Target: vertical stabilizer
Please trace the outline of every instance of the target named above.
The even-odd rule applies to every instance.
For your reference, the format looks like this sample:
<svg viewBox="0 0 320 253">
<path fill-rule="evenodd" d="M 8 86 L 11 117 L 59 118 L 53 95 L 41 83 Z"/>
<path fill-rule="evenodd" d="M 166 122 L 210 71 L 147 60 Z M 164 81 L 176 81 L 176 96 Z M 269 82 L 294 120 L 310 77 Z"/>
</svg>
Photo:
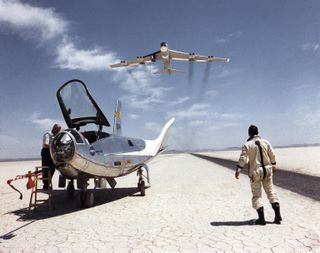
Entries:
<svg viewBox="0 0 320 253">
<path fill-rule="evenodd" d="M 154 156 L 162 152 L 166 147 L 168 138 L 168 134 L 169 130 L 173 123 L 175 119 L 176 118 L 171 118 L 166 124 L 163 128 L 159 136 L 154 140 L 145 140 L 146 144 L 146 148 L 145 150 L 146 154 L 153 156 Z"/>
<path fill-rule="evenodd" d="M 113 134 L 117 135 L 121 135 L 122 134 L 121 117 L 121 101 L 119 100 L 117 100 L 116 103 L 114 117 Z"/>
</svg>

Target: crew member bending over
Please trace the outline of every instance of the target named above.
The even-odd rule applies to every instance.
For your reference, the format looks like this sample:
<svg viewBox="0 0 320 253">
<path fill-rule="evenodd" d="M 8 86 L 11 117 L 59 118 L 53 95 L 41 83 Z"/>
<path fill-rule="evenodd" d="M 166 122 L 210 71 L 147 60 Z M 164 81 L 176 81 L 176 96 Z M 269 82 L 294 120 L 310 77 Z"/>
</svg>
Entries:
<svg viewBox="0 0 320 253">
<path fill-rule="evenodd" d="M 52 177 L 55 171 L 54 164 L 51 157 L 49 148 L 53 137 L 59 133 L 61 129 L 61 126 L 57 124 L 53 124 L 55 125 L 52 128 L 51 133 L 49 132 L 45 133 L 43 137 L 43 144 L 41 152 L 42 164 L 42 166 L 46 166 L 49 168 L 43 168 L 43 178 L 48 178 L 49 170 L 51 173 L 51 177 Z M 49 186 L 48 180 L 47 179 L 43 179 L 43 188 L 44 190 L 48 190 Z"/>
</svg>

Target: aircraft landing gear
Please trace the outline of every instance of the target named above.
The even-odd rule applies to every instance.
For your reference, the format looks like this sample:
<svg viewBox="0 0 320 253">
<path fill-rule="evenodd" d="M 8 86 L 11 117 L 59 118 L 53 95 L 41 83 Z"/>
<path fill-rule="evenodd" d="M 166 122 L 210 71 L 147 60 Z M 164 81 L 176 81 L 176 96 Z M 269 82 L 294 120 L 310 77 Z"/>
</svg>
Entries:
<svg viewBox="0 0 320 253">
<path fill-rule="evenodd" d="M 67 187 L 67 196 L 68 198 L 72 198 L 74 196 L 75 190 L 73 180 L 70 180 Z"/>
<path fill-rule="evenodd" d="M 61 188 L 65 188 L 66 184 L 66 178 L 64 176 L 60 175 L 59 176 L 58 187 Z"/>
<path fill-rule="evenodd" d="M 147 165 L 143 165 L 142 167 L 138 169 L 137 174 L 139 177 L 138 183 L 137 185 L 139 192 L 140 190 L 141 196 L 145 196 L 145 180 L 144 182 L 143 178 L 146 178 L 148 183 L 150 184 L 149 174 L 149 170 Z M 146 177 L 143 173 L 143 169 L 141 168 L 144 168 L 147 174 L 147 176 Z"/>
<path fill-rule="evenodd" d="M 145 181 L 143 180 L 140 181 L 140 179 L 137 185 L 138 188 L 141 194 L 141 196 L 145 196 Z"/>
<path fill-rule="evenodd" d="M 81 190 L 80 199 L 80 203 L 82 207 L 88 208 L 93 206 L 94 204 L 94 195 L 93 191 L 87 189 L 87 188 L 89 185 L 87 181 L 89 180 L 86 178 L 84 178 L 80 180 L 78 178 L 78 188 L 82 189 Z"/>
<path fill-rule="evenodd" d="M 85 190 L 81 192 L 80 200 L 81 202 L 81 206 L 87 208 L 92 207 L 94 204 L 94 194 L 93 192 L 88 190 Z"/>
</svg>

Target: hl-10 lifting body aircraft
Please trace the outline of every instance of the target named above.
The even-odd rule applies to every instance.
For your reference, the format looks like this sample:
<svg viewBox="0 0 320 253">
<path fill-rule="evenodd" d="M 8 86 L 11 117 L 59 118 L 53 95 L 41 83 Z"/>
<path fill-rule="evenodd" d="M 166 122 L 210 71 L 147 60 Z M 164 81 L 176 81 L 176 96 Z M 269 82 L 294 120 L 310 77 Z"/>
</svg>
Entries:
<svg viewBox="0 0 320 253">
<path fill-rule="evenodd" d="M 158 60 L 163 60 L 164 69 L 158 73 L 164 73 L 169 74 L 182 72 L 182 71 L 171 68 L 171 60 L 191 61 L 202 62 L 229 62 L 229 58 L 223 58 L 219 57 L 209 56 L 198 55 L 193 53 L 189 53 L 172 50 L 168 48 L 168 44 L 163 41 L 160 45 L 160 51 L 155 52 L 148 55 L 142 56 L 138 56 L 136 59 L 127 61 L 123 60 L 119 63 L 110 65 L 111 68 L 124 67 L 132 65 L 143 64 L 157 61 Z"/>
<path fill-rule="evenodd" d="M 83 206 L 89 207 L 93 205 L 94 199 L 93 192 L 87 190 L 89 179 L 94 177 L 95 187 L 100 188 L 106 188 L 106 181 L 113 189 L 117 183 L 114 178 L 126 175 L 135 171 L 139 174 L 138 188 L 142 195 L 145 195 L 145 183 L 142 177 L 146 177 L 149 183 L 149 174 L 147 165 L 145 164 L 165 149 L 168 136 L 168 131 L 175 119 L 169 120 L 156 140 L 146 140 L 121 136 L 121 105 L 118 101 L 116 108 L 114 127 L 114 133 L 110 134 L 102 131 L 102 127 L 109 127 L 110 125 L 108 121 L 88 91 L 84 83 L 79 80 L 72 80 L 62 85 L 57 92 L 57 97 L 66 123 L 69 128 L 56 135 L 52 141 L 50 147 L 50 152 L 56 167 L 60 172 L 59 183 L 59 187 L 65 187 L 66 183 L 66 179 L 70 179 L 67 189 L 68 195 L 72 195 L 74 191 L 73 179 L 77 179 L 77 187 L 82 190 L 80 199 Z M 88 124 L 95 124 L 98 130 L 90 131 L 80 131 L 80 128 Z M 147 172 L 145 176 L 143 173 L 143 169 Z"/>
</svg>

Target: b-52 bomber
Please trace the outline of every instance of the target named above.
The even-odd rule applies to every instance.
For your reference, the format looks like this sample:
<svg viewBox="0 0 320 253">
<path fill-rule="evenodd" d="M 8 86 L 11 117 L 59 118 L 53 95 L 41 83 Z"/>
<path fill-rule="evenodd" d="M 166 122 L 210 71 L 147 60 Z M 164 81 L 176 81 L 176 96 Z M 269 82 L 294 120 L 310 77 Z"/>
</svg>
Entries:
<svg viewBox="0 0 320 253">
<path fill-rule="evenodd" d="M 229 62 L 229 58 L 225 58 L 210 56 L 206 56 L 200 55 L 193 53 L 188 53 L 169 49 L 168 45 L 165 41 L 160 44 L 160 51 L 155 52 L 144 56 L 139 56 L 135 59 L 131 60 L 122 60 L 118 63 L 110 65 L 111 68 L 125 67 L 133 65 L 144 64 L 157 61 L 162 60 L 164 65 L 164 69 L 156 73 L 163 73 L 167 74 L 178 73 L 183 72 L 172 68 L 171 64 L 171 60 L 175 60 L 195 62 Z"/>
<path fill-rule="evenodd" d="M 68 195 L 72 195 L 74 191 L 73 181 L 77 180 L 77 187 L 82 190 L 80 199 L 83 206 L 88 207 L 94 205 L 94 198 L 93 191 L 88 190 L 88 180 L 93 177 L 95 184 L 95 188 L 106 188 L 106 182 L 114 189 L 116 183 L 115 178 L 123 176 L 136 171 L 139 177 L 137 186 L 142 196 L 145 195 L 145 185 L 144 176 L 149 182 L 149 173 L 146 163 L 163 151 L 166 147 L 168 136 L 168 131 L 175 119 L 173 118 L 169 120 L 157 138 L 153 140 L 146 140 L 135 138 L 121 136 L 121 105 L 119 102 L 116 107 L 113 134 L 103 131 L 103 127 L 109 127 L 110 124 L 90 94 L 87 88 L 83 82 L 79 80 L 71 80 L 60 87 L 57 92 L 57 96 L 61 110 L 65 119 L 68 129 L 62 131 L 55 136 L 50 145 L 50 153 L 56 167 L 60 171 L 59 184 L 60 187 L 65 187 L 66 180 L 70 180 L 67 189 Z M 96 126 L 96 130 L 85 131 L 79 129 L 89 124 Z M 142 174 L 144 169 L 147 174 Z"/>
</svg>

